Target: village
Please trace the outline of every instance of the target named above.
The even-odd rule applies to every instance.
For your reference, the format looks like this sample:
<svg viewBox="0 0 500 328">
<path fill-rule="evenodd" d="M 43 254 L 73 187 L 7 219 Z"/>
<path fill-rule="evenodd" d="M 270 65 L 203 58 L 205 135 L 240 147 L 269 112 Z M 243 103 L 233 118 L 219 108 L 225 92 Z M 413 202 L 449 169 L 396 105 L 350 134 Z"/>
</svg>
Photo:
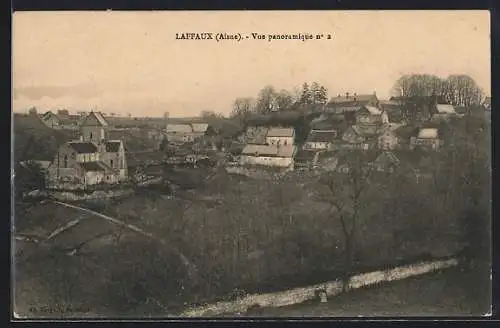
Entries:
<svg viewBox="0 0 500 328">
<path fill-rule="evenodd" d="M 308 117 L 307 132 L 303 137 L 297 135 L 295 126 L 289 123 L 274 124 L 249 122 L 242 131 L 224 138 L 218 130 L 221 124 L 211 125 L 206 120 L 198 119 L 193 122 L 171 123 L 165 118 L 136 119 L 102 115 L 99 111 L 81 112 L 71 115 L 67 110 L 49 111 L 36 116 L 43 124 L 52 129 L 73 131 L 74 138 L 59 146 L 51 161 L 38 161 L 46 177 L 45 189 L 50 190 L 76 190 L 96 189 L 100 186 L 121 186 L 132 181 L 139 183 L 155 179 L 164 174 L 162 167 L 166 165 L 197 167 L 197 163 L 207 161 L 218 167 L 223 166 L 228 173 L 243 174 L 252 177 L 293 175 L 305 172 L 317 172 L 332 171 L 340 173 L 348 173 L 350 164 L 344 160 L 345 153 L 354 150 L 367 152 L 370 169 L 380 172 L 392 173 L 398 170 L 403 170 L 417 180 L 430 174 L 429 155 L 453 142 L 443 129 L 444 124 L 467 115 L 466 108 L 457 108 L 434 97 L 418 100 L 426 106 L 418 111 L 419 115 L 410 126 L 408 114 L 403 109 L 416 100 L 393 97 L 388 100 L 379 100 L 375 94 L 359 94 L 347 92 L 330 99 L 328 103 L 309 113 L 291 113 Z M 117 131 L 140 131 L 140 137 L 150 141 L 151 148 L 137 148 L 132 151 L 127 149 L 127 140 L 121 135 L 114 137 Z M 488 115 L 490 108 L 490 97 L 482 103 L 483 115 Z M 23 159 L 23 165 L 32 159 Z"/>
<path fill-rule="evenodd" d="M 197 117 L 143 117 L 105 113 L 96 108 L 80 112 L 58 109 L 41 112 L 31 107 L 26 114 L 14 113 L 15 151 L 16 252 L 25 273 L 19 281 L 27 281 L 49 261 L 64 261 L 63 278 L 49 277 L 53 297 L 62 297 L 72 304 L 84 302 L 95 311 L 110 313 L 141 311 L 161 314 L 188 310 L 192 306 L 223 300 L 232 302 L 252 293 L 274 292 L 324 280 L 347 273 L 425 260 L 446 260 L 457 254 L 467 254 L 469 248 L 484 249 L 487 239 L 469 217 L 487 217 L 487 198 L 481 197 L 488 180 L 488 134 L 491 122 L 491 97 L 476 98 L 473 90 L 468 101 L 432 94 L 397 96 L 379 100 L 376 93 L 343 92 L 328 98 L 326 88 L 316 83 L 302 85 L 302 92 L 295 100 L 269 86 L 263 87 L 256 100 L 237 98 L 229 116 L 203 110 Z M 83 276 L 70 273 L 98 267 L 95 288 L 68 294 L 68 284 L 81 285 Z M 150 275 L 163 282 L 159 290 Z M 23 282 L 23 291 L 31 284 Z M 476 196 L 464 200 L 468 193 Z"/>
</svg>

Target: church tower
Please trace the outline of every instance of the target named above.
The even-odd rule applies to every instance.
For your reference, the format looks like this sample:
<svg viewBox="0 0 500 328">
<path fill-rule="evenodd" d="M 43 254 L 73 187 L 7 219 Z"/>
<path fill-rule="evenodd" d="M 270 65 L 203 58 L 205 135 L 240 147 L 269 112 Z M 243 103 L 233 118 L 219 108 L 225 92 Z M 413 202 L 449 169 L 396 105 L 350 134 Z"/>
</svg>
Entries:
<svg viewBox="0 0 500 328">
<path fill-rule="evenodd" d="M 98 144 L 103 142 L 103 141 L 107 140 L 107 135 L 108 123 L 104 118 L 101 113 L 92 111 L 81 123 L 79 132 L 81 141 L 93 142 Z"/>
</svg>

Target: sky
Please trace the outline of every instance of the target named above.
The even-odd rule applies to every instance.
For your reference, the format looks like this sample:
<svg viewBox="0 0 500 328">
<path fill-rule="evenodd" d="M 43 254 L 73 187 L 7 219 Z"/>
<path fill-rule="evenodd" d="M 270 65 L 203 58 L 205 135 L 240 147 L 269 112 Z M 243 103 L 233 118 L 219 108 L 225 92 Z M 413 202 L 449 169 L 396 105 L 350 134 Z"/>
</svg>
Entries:
<svg viewBox="0 0 500 328">
<path fill-rule="evenodd" d="M 450 74 L 469 74 L 490 95 L 491 80 L 490 57 L 490 20 L 488 11 L 225 11 L 76 12 L 16 12 L 13 17 L 12 37 L 13 111 L 22 112 L 34 105 L 41 111 L 66 108 L 72 111 L 96 109 L 108 113 L 137 116 L 161 116 L 168 111 L 172 117 L 197 116 L 203 109 L 228 114 L 237 97 L 255 97 L 263 86 L 272 85 L 277 89 L 291 90 L 305 83 L 317 81 L 327 88 L 331 97 L 344 92 L 363 94 L 375 92 L 380 99 L 388 98 L 393 84 L 404 73 L 427 73 L 445 77 Z M 176 40 L 176 33 L 213 33 L 242 34 L 243 40 Z M 331 34 L 332 39 L 292 40 L 267 40 L 267 34 L 299 34 Z M 252 33 L 265 34 L 266 40 L 253 40 Z"/>
</svg>

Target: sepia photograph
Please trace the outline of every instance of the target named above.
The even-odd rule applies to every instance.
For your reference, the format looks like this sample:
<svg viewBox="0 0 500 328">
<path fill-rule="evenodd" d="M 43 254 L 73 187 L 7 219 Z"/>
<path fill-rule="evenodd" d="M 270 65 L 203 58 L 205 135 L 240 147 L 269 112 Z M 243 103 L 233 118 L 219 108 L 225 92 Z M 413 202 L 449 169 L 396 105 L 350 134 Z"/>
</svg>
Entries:
<svg viewBox="0 0 500 328">
<path fill-rule="evenodd" d="M 107 11 L 19 11 L 12 14 L 11 205 L 11 313 L 14 320 L 233 318 L 264 318 L 487 317 L 492 316 L 491 85 L 490 13 L 486 10 L 320 11 Z"/>
</svg>

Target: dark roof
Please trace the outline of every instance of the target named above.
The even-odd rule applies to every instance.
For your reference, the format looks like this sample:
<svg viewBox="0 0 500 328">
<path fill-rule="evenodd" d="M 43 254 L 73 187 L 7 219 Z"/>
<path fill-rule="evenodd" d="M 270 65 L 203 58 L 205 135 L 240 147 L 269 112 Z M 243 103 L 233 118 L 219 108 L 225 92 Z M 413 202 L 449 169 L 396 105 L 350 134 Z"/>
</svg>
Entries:
<svg viewBox="0 0 500 328">
<path fill-rule="evenodd" d="M 316 153 L 317 152 L 300 149 L 297 153 L 295 157 L 295 161 L 300 162 L 308 162 L 313 160 Z"/>
<path fill-rule="evenodd" d="M 330 142 L 334 141 L 337 137 L 337 135 L 336 131 L 331 132 L 325 131 L 311 131 L 306 141 L 307 142 Z"/>
<path fill-rule="evenodd" d="M 105 146 L 106 150 L 106 152 L 119 152 L 120 142 L 116 141 L 108 141 L 110 142 L 106 142 Z"/>
<path fill-rule="evenodd" d="M 97 146 L 92 143 L 88 142 L 73 142 L 69 143 L 70 146 L 71 147 L 78 153 L 93 153 L 97 152 Z"/>
<path fill-rule="evenodd" d="M 348 103 L 356 103 L 354 102 L 361 103 L 366 103 L 370 101 L 375 98 L 376 98 L 376 95 L 372 94 L 365 94 L 361 95 L 357 94 L 350 94 L 349 96 L 344 95 L 344 96 L 331 97 L 329 104 L 336 104 L 343 103 L 341 104 Z"/>
</svg>

